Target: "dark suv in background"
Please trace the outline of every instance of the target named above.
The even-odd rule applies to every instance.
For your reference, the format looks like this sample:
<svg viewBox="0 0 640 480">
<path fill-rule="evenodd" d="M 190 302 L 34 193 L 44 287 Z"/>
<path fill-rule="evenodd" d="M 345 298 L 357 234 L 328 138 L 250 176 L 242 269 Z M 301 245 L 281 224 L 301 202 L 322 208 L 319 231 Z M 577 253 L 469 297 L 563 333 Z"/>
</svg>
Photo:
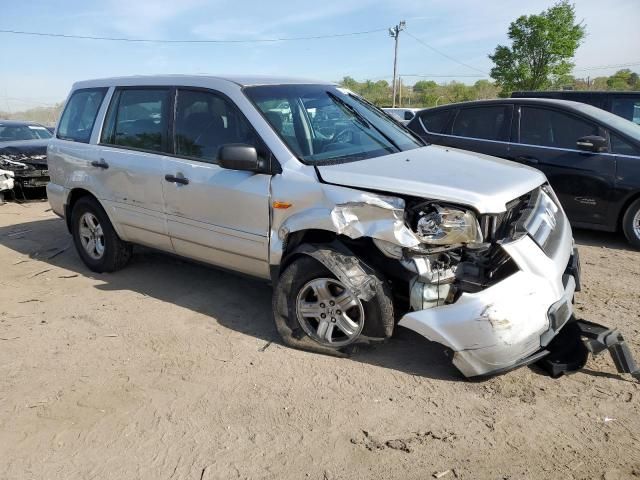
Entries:
<svg viewBox="0 0 640 480">
<path fill-rule="evenodd" d="M 537 168 L 544 172 L 557 194 L 573 226 L 609 231 L 622 228 L 629 242 L 640 249 L 640 126 L 613 114 L 589 105 L 569 101 L 548 99 L 520 99 L 513 98 L 459 103 L 423 110 L 407 126 L 430 143 L 448 146 L 504 158 Z"/>
<path fill-rule="evenodd" d="M 640 91 L 627 92 L 591 91 L 568 91 L 521 91 L 512 93 L 512 98 L 542 98 L 567 100 L 585 103 L 610 112 L 622 117 L 635 123 L 640 125 Z"/>
</svg>

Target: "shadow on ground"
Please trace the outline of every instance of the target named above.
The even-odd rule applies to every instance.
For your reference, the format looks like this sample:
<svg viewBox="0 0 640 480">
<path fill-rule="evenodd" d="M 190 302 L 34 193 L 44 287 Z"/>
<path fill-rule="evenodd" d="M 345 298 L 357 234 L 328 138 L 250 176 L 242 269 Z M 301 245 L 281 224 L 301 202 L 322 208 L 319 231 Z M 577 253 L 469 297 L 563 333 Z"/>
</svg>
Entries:
<svg viewBox="0 0 640 480">
<path fill-rule="evenodd" d="M 630 251 L 634 249 L 630 246 L 622 232 L 608 232 L 589 230 L 574 228 L 573 229 L 574 238 L 577 244 L 586 246 L 599 247 Z"/>
<path fill-rule="evenodd" d="M 0 227 L 0 244 L 22 255 L 102 281 L 96 288 L 105 292 L 127 290 L 158 299 L 215 318 L 220 325 L 265 341 L 281 343 L 274 325 L 271 310 L 271 286 L 264 282 L 188 261 L 171 255 L 143 248 L 137 248 L 129 265 L 119 272 L 108 274 L 96 274 L 87 269 L 77 254 L 63 220 L 54 217 Z M 414 375 L 444 380 L 462 380 L 461 376 L 446 357 L 444 348 L 438 344 L 429 342 L 413 331 L 399 328 L 395 337 L 386 343 L 362 350 L 352 355 L 352 360 L 404 372 Z M 245 315 L 234 313 L 245 311 Z"/>
</svg>

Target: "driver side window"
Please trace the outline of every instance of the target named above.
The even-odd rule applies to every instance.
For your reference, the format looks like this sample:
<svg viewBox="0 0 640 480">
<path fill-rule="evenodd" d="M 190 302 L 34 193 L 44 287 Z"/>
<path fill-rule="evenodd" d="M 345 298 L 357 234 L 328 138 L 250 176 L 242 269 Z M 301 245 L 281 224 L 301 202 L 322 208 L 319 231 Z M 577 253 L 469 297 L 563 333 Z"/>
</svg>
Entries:
<svg viewBox="0 0 640 480">
<path fill-rule="evenodd" d="M 179 89 L 177 98 L 175 124 L 175 146 L 177 155 L 194 158 L 211 163 L 216 163 L 219 148 L 226 144 L 247 144 L 255 147 L 259 152 L 263 150 L 256 134 L 245 118 L 233 104 L 221 96 L 207 91 Z"/>
</svg>

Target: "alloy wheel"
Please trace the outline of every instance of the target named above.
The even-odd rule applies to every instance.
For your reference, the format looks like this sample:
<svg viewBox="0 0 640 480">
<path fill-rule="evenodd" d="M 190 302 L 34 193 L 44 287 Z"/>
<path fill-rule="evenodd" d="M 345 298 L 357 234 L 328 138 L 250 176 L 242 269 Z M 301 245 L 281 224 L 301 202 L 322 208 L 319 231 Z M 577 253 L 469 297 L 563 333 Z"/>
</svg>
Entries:
<svg viewBox="0 0 640 480">
<path fill-rule="evenodd" d="M 306 283 L 298 293 L 296 304 L 297 319 L 306 334 L 323 345 L 334 347 L 346 346 L 356 340 L 362 331 L 364 324 L 364 310 L 361 300 L 354 296 L 339 280 L 328 278 L 317 278 Z"/>
</svg>

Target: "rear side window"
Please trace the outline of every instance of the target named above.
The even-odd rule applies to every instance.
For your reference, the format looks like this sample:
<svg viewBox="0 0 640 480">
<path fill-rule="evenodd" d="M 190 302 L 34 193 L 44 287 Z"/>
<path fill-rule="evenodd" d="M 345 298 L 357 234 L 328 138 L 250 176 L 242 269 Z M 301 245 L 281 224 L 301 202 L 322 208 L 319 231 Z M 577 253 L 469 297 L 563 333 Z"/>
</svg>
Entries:
<svg viewBox="0 0 640 480">
<path fill-rule="evenodd" d="M 70 98 L 58 123 L 57 132 L 57 137 L 61 139 L 85 143 L 89 142 L 98 111 L 107 91 L 107 88 L 97 88 L 95 89 L 84 89 L 75 91 Z"/>
<path fill-rule="evenodd" d="M 520 129 L 520 143 L 525 144 L 570 149 L 576 149 L 576 143 L 579 138 L 590 135 L 599 135 L 599 129 L 597 125 L 569 114 L 562 112 L 540 108 L 523 106 L 521 110 Z"/>
<path fill-rule="evenodd" d="M 155 152 L 168 152 L 168 126 L 170 98 L 170 88 L 128 88 L 116 91 L 110 109 L 101 143 Z"/>
<path fill-rule="evenodd" d="M 212 92 L 195 90 L 179 89 L 177 99 L 175 126 L 175 136 L 176 154 L 195 158 L 212 163 L 216 161 L 219 147 L 226 144 L 239 143 L 254 146 L 260 152 L 262 148 L 257 136 L 248 122 L 235 106 L 225 98 Z"/>
<path fill-rule="evenodd" d="M 421 114 L 420 115 L 420 121 L 422 125 L 424 130 L 429 133 L 445 133 L 445 129 L 448 123 L 452 110 L 443 110 L 431 112 L 427 111 Z"/>
<path fill-rule="evenodd" d="M 452 129 L 452 135 L 473 138 L 491 140 L 507 140 L 507 130 L 506 125 L 508 117 L 509 108 L 506 106 L 491 106 L 489 107 L 465 108 L 460 110 L 455 119 Z"/>
</svg>

